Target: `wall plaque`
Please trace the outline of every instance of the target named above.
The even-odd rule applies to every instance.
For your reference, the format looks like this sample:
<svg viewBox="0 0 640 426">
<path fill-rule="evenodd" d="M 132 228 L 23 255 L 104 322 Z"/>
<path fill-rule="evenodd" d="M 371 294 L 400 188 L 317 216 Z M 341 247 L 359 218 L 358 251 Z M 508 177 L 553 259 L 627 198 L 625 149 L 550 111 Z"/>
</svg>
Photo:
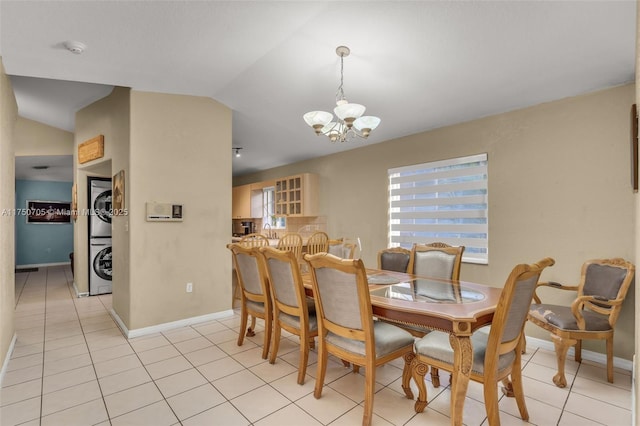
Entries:
<svg viewBox="0 0 640 426">
<path fill-rule="evenodd" d="M 86 141 L 82 143 L 78 146 L 78 162 L 81 164 L 100 158 L 104 156 L 104 135 L 100 135 Z"/>
</svg>

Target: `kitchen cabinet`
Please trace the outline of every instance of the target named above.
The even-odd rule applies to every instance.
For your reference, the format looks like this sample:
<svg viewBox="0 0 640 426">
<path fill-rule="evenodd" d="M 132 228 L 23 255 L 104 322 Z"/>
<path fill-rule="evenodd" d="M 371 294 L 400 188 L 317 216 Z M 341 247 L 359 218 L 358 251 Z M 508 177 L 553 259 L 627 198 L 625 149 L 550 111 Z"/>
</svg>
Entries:
<svg viewBox="0 0 640 426">
<path fill-rule="evenodd" d="M 278 216 L 318 216 L 318 176 L 310 173 L 305 173 L 277 179 L 275 182 L 275 214 Z"/>
<path fill-rule="evenodd" d="M 241 218 L 251 218 L 251 185 L 250 184 L 246 185 L 237 186 L 232 188 L 232 217 L 236 219 Z"/>
<path fill-rule="evenodd" d="M 232 218 L 237 219 L 260 218 L 262 217 L 262 189 L 255 189 L 254 184 L 249 184 L 238 186 L 232 188 Z"/>
</svg>

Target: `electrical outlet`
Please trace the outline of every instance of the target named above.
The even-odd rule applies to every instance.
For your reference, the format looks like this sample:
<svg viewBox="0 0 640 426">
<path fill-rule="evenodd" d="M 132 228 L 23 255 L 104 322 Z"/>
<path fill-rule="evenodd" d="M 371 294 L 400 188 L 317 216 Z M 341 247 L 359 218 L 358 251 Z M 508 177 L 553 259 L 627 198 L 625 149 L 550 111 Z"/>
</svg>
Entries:
<svg viewBox="0 0 640 426">
<path fill-rule="evenodd" d="M 193 283 L 187 283 L 186 286 L 186 291 L 187 293 L 191 293 L 193 290 Z"/>
</svg>

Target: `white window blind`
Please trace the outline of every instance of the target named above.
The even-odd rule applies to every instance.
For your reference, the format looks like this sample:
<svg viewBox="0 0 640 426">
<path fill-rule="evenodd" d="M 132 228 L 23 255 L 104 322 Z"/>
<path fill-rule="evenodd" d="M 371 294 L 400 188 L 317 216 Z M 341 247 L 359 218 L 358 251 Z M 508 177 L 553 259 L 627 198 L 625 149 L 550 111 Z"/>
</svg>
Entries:
<svg viewBox="0 0 640 426">
<path fill-rule="evenodd" d="M 476 155 L 396 168 L 388 170 L 389 182 L 389 234 L 390 246 L 399 246 L 410 248 L 415 243 L 425 244 L 438 241 L 455 246 L 464 245 L 465 249 L 463 257 L 463 262 L 488 264 L 488 166 L 487 153 Z"/>
</svg>

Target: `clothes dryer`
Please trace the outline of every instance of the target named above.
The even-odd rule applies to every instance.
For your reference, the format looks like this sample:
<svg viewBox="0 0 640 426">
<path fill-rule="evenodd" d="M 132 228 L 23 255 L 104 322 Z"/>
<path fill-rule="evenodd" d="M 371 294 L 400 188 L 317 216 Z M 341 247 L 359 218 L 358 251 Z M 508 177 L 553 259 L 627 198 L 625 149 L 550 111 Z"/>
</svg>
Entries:
<svg viewBox="0 0 640 426">
<path fill-rule="evenodd" d="M 88 177 L 90 218 L 89 223 L 89 238 L 111 237 L 112 213 L 112 184 L 110 178 L 104 178 Z"/>
<path fill-rule="evenodd" d="M 89 295 L 98 295 L 112 292 L 112 245 L 111 238 L 94 238 L 90 240 L 89 275 Z"/>
</svg>

